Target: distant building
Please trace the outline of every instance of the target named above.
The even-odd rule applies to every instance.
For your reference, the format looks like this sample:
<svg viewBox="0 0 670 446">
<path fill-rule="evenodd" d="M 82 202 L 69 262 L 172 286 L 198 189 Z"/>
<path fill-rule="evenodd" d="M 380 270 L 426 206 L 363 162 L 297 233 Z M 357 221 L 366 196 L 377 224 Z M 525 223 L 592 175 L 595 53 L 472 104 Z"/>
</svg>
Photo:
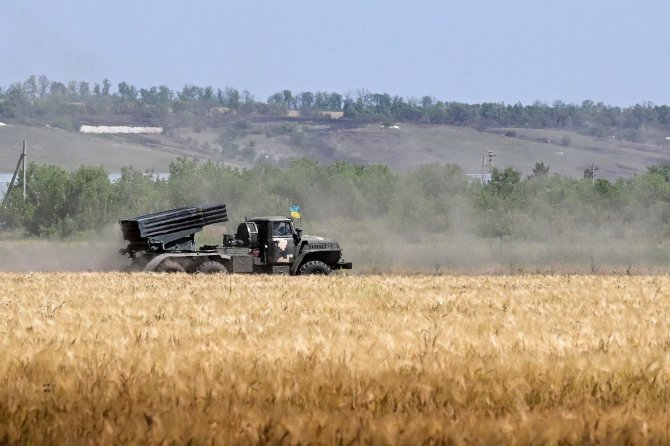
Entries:
<svg viewBox="0 0 670 446">
<path fill-rule="evenodd" d="M 82 125 L 80 129 L 80 133 L 99 134 L 160 134 L 164 131 L 162 127 L 143 127 L 121 126 L 96 126 Z"/>
<path fill-rule="evenodd" d="M 341 111 L 321 111 L 317 113 L 320 116 L 331 119 L 339 119 L 343 117 L 345 112 Z"/>
<path fill-rule="evenodd" d="M 9 173 L 0 173 L 0 199 L 3 198 L 8 188 L 9 182 L 11 181 L 13 174 Z"/>
<path fill-rule="evenodd" d="M 210 116 L 225 115 L 232 115 L 236 113 L 236 111 L 227 107 L 211 107 L 208 112 L 209 117 Z"/>
<path fill-rule="evenodd" d="M 491 180 L 491 174 L 489 173 L 470 173 L 465 175 L 468 177 L 468 183 L 470 184 L 474 182 L 479 182 L 482 184 L 487 184 L 492 181 Z"/>
<path fill-rule="evenodd" d="M 334 119 L 339 119 L 344 116 L 344 112 L 340 111 L 316 111 L 315 115 L 321 118 Z M 301 118 L 302 114 L 300 110 L 287 110 L 286 116 L 290 118 Z"/>
</svg>

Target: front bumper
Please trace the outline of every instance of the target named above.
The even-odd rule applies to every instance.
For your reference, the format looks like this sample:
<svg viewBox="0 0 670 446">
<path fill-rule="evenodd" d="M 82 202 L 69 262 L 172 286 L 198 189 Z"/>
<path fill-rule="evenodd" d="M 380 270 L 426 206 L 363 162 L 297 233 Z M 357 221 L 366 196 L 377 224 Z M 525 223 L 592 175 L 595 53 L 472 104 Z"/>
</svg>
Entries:
<svg viewBox="0 0 670 446">
<path fill-rule="evenodd" d="M 352 266 L 352 262 L 339 262 L 331 267 L 331 269 L 352 269 L 353 265 Z"/>
</svg>

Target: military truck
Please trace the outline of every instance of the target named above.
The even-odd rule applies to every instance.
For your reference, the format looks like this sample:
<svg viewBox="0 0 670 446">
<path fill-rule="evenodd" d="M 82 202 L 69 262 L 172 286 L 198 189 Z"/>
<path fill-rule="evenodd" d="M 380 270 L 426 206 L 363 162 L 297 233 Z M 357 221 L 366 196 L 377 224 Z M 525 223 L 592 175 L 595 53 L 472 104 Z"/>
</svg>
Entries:
<svg viewBox="0 0 670 446">
<path fill-rule="evenodd" d="M 196 273 L 257 273 L 298 275 L 317 274 L 329 275 L 334 269 L 352 269 L 352 263 L 343 261 L 341 248 L 337 242 L 326 238 L 304 235 L 289 217 L 277 216 L 247 218 L 237 226 L 236 234 L 223 234 L 222 244 L 196 247 L 195 235 L 208 225 L 228 222 L 226 204 L 216 204 L 180 208 L 123 220 L 120 223 L 124 239 L 129 242 L 127 247 L 119 250 L 120 254 L 129 256 L 132 262 L 125 270 L 132 271 L 179 272 Z"/>
</svg>

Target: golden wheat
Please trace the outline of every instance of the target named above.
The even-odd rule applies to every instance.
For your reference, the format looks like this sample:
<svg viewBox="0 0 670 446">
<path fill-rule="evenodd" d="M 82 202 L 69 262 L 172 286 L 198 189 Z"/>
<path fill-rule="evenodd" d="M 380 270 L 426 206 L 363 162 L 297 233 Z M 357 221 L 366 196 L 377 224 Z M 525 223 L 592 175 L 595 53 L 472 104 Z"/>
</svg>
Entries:
<svg viewBox="0 0 670 446">
<path fill-rule="evenodd" d="M 670 443 L 670 321 L 670 278 L 661 277 L 550 276 L 468 277 L 404 276 L 332 277 L 206 276 L 84 273 L 80 274 L 0 274 L 0 443 L 116 444 L 121 443 L 392 443 L 396 444 L 441 443 L 488 444 L 495 443 Z"/>
</svg>

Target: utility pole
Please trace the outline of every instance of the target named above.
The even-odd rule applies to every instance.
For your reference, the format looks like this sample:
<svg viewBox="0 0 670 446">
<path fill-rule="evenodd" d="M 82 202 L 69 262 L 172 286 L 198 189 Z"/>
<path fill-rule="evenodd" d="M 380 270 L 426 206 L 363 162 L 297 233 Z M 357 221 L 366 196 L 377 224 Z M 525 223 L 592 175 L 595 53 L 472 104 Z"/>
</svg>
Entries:
<svg viewBox="0 0 670 446">
<path fill-rule="evenodd" d="M 22 170 L 23 182 L 22 180 L 23 188 L 23 201 L 25 202 L 27 195 L 27 181 L 26 158 L 26 141 L 27 140 L 23 139 L 22 162 Z"/>
<path fill-rule="evenodd" d="M 489 150 L 488 152 L 489 166 L 489 173 L 492 174 L 492 163 L 493 157 L 497 156 L 494 154 L 493 150 Z"/>
<path fill-rule="evenodd" d="M 25 201 L 27 196 L 26 193 L 26 153 L 26 142 L 27 141 L 23 140 L 23 149 L 17 164 L 11 180 L 5 193 L 2 203 L 0 204 L 0 208 L 4 208 L 9 198 L 11 192 L 13 188 L 15 180 L 17 179 L 18 173 L 21 169 L 23 172 L 23 200 Z"/>
<path fill-rule="evenodd" d="M 596 171 L 599 170 L 596 166 L 595 163 L 592 163 L 591 171 L 592 179 L 592 184 L 595 184 L 596 176 Z"/>
</svg>

